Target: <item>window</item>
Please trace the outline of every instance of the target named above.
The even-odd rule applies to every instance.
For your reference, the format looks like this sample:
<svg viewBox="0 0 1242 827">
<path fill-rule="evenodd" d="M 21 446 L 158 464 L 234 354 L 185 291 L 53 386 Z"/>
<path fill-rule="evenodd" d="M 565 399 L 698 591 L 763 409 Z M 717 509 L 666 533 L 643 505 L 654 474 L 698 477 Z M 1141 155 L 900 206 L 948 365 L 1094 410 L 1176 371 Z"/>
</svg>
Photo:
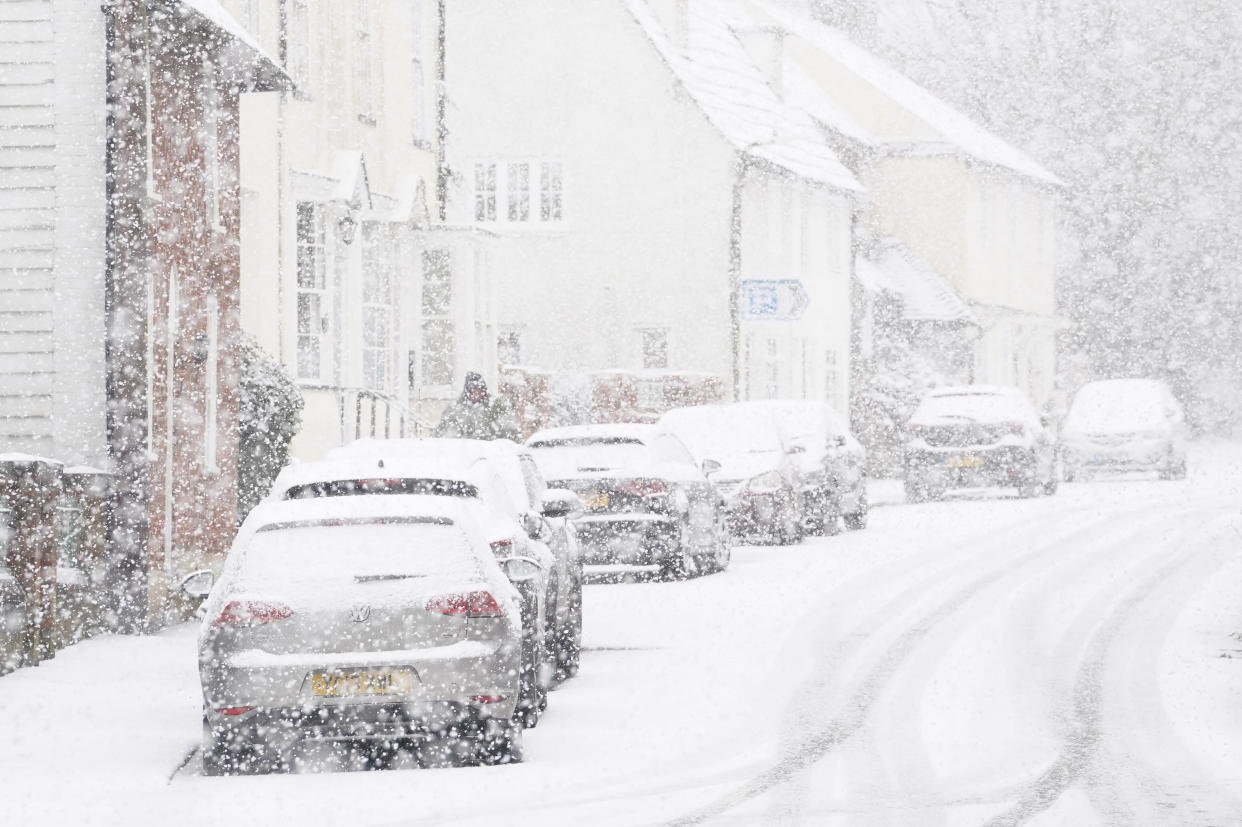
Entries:
<svg viewBox="0 0 1242 827">
<path fill-rule="evenodd" d="M 303 99 L 308 99 L 311 75 L 311 34 L 309 0 L 292 0 L 290 8 L 287 60 L 287 70 L 296 84 L 296 94 Z"/>
<path fill-rule="evenodd" d="M 526 163 L 514 163 L 508 165 L 507 175 L 508 207 L 508 221 L 513 222 L 524 222 L 530 220 L 530 165 Z"/>
<path fill-rule="evenodd" d="M 546 222 L 562 220 L 562 187 L 561 164 L 557 162 L 545 162 L 541 164 L 540 183 L 541 207 L 541 220 Z"/>
<path fill-rule="evenodd" d="M 837 354 L 835 350 L 829 349 L 825 353 L 825 369 L 826 395 L 828 399 L 832 400 L 834 404 L 840 407 L 839 384 L 839 372 Z"/>
<path fill-rule="evenodd" d="M 377 122 L 377 102 L 380 98 L 377 80 L 377 76 L 374 71 L 374 60 L 379 51 L 375 40 L 380 35 L 374 19 L 372 0 L 357 0 L 355 20 L 354 54 L 353 58 L 354 72 L 354 93 L 359 121 L 373 125 Z"/>
<path fill-rule="evenodd" d="M 502 163 L 488 161 L 474 163 L 475 221 L 480 222 L 493 222 L 501 220 L 516 224 L 561 222 L 563 213 L 562 165 L 558 162 L 540 162 L 521 160 Z M 537 213 L 532 210 L 532 201 L 536 194 L 535 186 L 539 200 Z M 504 204 L 504 212 L 498 212 L 498 204 Z"/>
<path fill-rule="evenodd" d="M 144 135 L 146 162 L 146 190 L 149 197 L 159 199 L 155 166 L 156 154 L 154 150 L 155 130 L 155 112 L 159 111 L 159 107 L 155 104 L 152 82 L 152 60 L 151 53 L 152 45 L 149 40 L 143 52 L 143 76 L 146 124 Z"/>
<path fill-rule="evenodd" d="M 666 328 L 648 328 L 640 331 L 641 339 L 643 368 L 651 369 L 666 369 L 668 365 L 668 332 Z"/>
<path fill-rule="evenodd" d="M 456 354 L 455 331 L 451 314 L 453 295 L 451 250 L 443 249 L 424 250 L 422 257 L 423 277 L 421 309 L 422 319 L 420 342 L 421 372 L 421 384 L 425 386 L 448 386 L 454 383 Z"/>
<path fill-rule="evenodd" d="M 323 209 L 312 203 L 300 202 L 297 207 L 297 371 L 300 379 L 326 379 L 325 362 L 329 356 L 330 300 L 327 278 L 326 234 Z"/>
<path fill-rule="evenodd" d="M 497 216 L 496 209 L 497 193 L 496 164 L 475 164 L 475 220 L 479 222 L 489 222 L 496 221 Z"/>
<path fill-rule="evenodd" d="M 391 375 L 394 308 L 391 273 L 388 266 L 391 259 L 386 250 L 377 250 L 382 244 L 378 231 L 364 226 L 363 237 L 365 247 L 362 300 L 363 328 L 362 357 L 363 379 L 365 387 L 384 393 L 391 390 Z"/>
<path fill-rule="evenodd" d="M 516 331 L 507 331 L 499 334 L 497 342 L 497 356 L 499 364 L 507 366 L 521 364 L 521 352 L 520 333 Z"/>
<path fill-rule="evenodd" d="M 766 384 L 766 398 L 772 399 L 780 397 L 780 373 L 779 342 L 774 338 L 768 338 L 766 342 L 765 374 Z"/>
<path fill-rule="evenodd" d="M 218 297 L 213 293 L 206 297 L 206 342 L 204 430 L 203 434 L 204 466 L 208 472 L 216 472 L 218 467 L 219 339 L 219 308 Z"/>
</svg>

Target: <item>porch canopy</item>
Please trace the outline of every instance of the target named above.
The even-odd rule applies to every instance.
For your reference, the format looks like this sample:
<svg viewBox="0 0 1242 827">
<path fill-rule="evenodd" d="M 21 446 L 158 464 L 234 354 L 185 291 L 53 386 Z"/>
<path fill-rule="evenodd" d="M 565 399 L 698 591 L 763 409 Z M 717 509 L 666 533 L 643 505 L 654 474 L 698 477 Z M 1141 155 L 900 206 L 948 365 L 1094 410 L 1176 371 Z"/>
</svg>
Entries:
<svg viewBox="0 0 1242 827">
<path fill-rule="evenodd" d="M 863 287 L 873 293 L 889 292 L 900 297 L 903 304 L 902 317 L 908 321 L 952 323 L 978 325 L 978 319 L 945 278 L 898 245 L 891 244 L 868 256 L 860 257 L 856 260 L 856 275 Z"/>
</svg>

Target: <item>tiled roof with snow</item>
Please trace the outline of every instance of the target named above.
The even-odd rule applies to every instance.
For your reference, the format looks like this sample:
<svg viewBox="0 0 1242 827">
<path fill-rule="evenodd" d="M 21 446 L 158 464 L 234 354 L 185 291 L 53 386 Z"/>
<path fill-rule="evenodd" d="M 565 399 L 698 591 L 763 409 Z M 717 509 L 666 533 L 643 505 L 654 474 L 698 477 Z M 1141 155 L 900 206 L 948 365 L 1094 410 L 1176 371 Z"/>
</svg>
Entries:
<svg viewBox="0 0 1242 827">
<path fill-rule="evenodd" d="M 811 118 L 800 109 L 783 101 L 771 88 L 733 30 L 733 26 L 750 21 L 739 18 L 735 8 L 726 0 L 688 0 L 689 13 L 685 49 L 675 44 L 645 0 L 626 0 L 628 7 L 688 93 L 717 130 L 740 152 L 763 160 L 803 178 L 848 191 L 861 189 L 854 177 L 831 150 Z"/>
<path fill-rule="evenodd" d="M 1037 161 L 984 128 L 911 80 L 875 55 L 855 44 L 840 31 L 768 0 L 753 0 L 755 7 L 782 28 L 819 50 L 882 93 L 938 134 L 941 141 L 972 157 L 1046 183 L 1061 185 L 1060 180 Z M 817 119 L 849 136 L 873 145 L 917 144 L 916 149 L 930 149 L 930 142 L 923 137 L 906 139 L 899 135 L 871 135 L 834 100 L 831 93 L 813 80 L 788 55 L 785 60 L 786 88 L 790 97 Z"/>
<path fill-rule="evenodd" d="M 897 294 L 903 301 L 903 318 L 913 321 L 978 323 L 973 313 L 942 276 L 924 263 L 916 261 L 911 253 L 893 241 L 871 256 L 859 257 L 856 262 L 856 273 L 859 280 L 867 288 L 875 292 L 885 291 Z"/>
</svg>

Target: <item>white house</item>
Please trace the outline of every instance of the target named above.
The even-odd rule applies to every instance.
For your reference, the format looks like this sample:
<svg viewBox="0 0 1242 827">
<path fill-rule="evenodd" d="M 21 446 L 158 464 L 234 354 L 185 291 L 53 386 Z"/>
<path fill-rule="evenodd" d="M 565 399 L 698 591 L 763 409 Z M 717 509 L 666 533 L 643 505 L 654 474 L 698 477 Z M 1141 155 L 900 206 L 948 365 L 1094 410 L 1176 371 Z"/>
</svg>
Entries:
<svg viewBox="0 0 1242 827">
<path fill-rule="evenodd" d="M 490 0 L 447 4 L 448 169 L 451 173 L 450 220 L 493 230 L 498 333 L 505 360 L 559 372 L 643 368 L 712 372 L 737 396 L 827 398 L 844 407 L 848 399 L 852 199 L 859 187 L 808 116 L 776 92 L 779 42 L 720 0 Z M 775 282 L 800 282 L 807 299 L 800 318 L 767 321 L 768 309 L 783 317 L 793 294 Z"/>
<path fill-rule="evenodd" d="M 420 403 L 429 385 L 436 400 L 459 380 L 458 351 L 485 348 L 477 357 L 494 363 L 495 331 L 482 300 L 485 257 L 478 242 L 487 232 L 445 226 L 439 202 L 438 49 L 440 27 L 437 0 L 224 0 L 266 45 L 283 48 L 287 70 L 299 86 L 293 94 L 248 96 L 243 109 L 242 182 L 243 203 L 242 324 L 270 352 L 279 356 L 299 383 L 306 401 L 302 429 L 290 449 L 304 459 L 359 436 L 409 435 L 438 414 L 438 404 L 424 411 Z"/>
<path fill-rule="evenodd" d="M 757 18 L 783 34 L 784 99 L 810 114 L 868 191 L 860 227 L 864 272 L 888 271 L 888 283 L 914 293 L 926 320 L 947 324 L 967 323 L 975 336 L 964 378 L 980 382 L 1019 385 L 1041 404 L 1052 395 L 1055 376 L 1055 333 L 1060 323 L 1055 314 L 1056 201 L 1061 182 L 1036 161 L 979 126 L 834 29 L 770 0 L 743 0 Z M 946 281 L 965 303 L 968 314 L 953 302 L 925 303 L 917 295 L 933 282 Z"/>
</svg>

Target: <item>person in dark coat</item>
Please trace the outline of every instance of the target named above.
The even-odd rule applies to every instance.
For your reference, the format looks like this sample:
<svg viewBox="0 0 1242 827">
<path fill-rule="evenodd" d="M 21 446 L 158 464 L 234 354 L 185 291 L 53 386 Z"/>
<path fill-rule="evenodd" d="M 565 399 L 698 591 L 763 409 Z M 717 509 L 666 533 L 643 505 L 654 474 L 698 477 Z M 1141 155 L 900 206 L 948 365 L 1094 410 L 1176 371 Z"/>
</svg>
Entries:
<svg viewBox="0 0 1242 827">
<path fill-rule="evenodd" d="M 480 439 L 519 439 L 516 419 L 505 399 L 492 400 L 482 374 L 471 372 L 466 375 L 462 392 L 458 399 L 446 409 L 433 433 L 437 437 Z"/>
</svg>

